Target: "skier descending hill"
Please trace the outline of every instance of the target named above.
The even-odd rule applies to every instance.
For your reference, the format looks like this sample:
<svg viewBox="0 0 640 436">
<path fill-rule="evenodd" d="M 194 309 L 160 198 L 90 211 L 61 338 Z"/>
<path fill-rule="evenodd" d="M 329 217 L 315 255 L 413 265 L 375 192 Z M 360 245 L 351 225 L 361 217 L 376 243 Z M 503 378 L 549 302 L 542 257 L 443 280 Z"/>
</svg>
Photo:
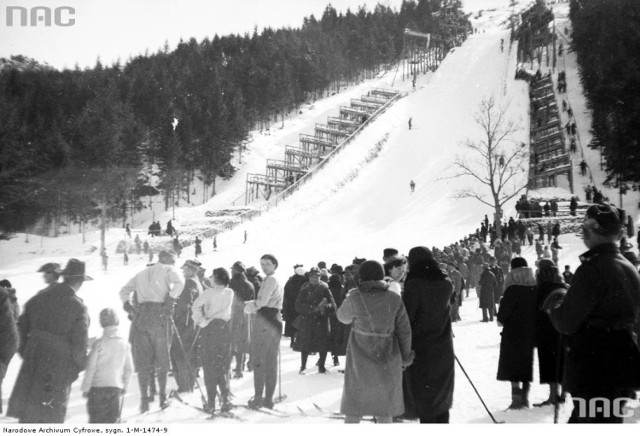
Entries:
<svg viewBox="0 0 640 436">
<path fill-rule="evenodd" d="M 133 358 L 138 377 L 141 395 L 140 411 L 143 413 L 149 410 L 149 405 L 151 397 L 150 386 L 155 368 L 159 386 L 160 406 L 165 409 L 168 405 L 166 393 L 167 375 L 170 368 L 170 361 L 169 350 L 171 346 L 172 338 L 173 310 L 174 300 L 180 296 L 184 288 L 184 283 L 173 266 L 175 261 L 173 252 L 163 250 L 158 255 L 159 262 L 146 268 L 131 279 L 120 291 L 120 296 L 125 310 L 132 315 Z"/>
</svg>

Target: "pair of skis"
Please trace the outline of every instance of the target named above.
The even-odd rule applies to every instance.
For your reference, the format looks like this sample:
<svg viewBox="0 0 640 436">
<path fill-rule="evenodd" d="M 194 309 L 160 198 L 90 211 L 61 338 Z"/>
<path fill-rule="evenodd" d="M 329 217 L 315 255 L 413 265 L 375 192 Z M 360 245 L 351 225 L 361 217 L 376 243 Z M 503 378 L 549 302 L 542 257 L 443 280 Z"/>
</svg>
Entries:
<svg viewBox="0 0 640 436">
<path fill-rule="evenodd" d="M 205 407 L 198 406 L 187 401 L 175 391 L 171 391 L 170 397 L 175 399 L 182 404 L 189 407 L 204 413 L 210 415 L 208 419 L 212 420 L 218 417 L 230 419 L 234 419 L 243 422 L 247 421 L 246 420 L 232 412 L 228 411 L 223 412 L 221 411 L 212 413 L 204 408 Z"/>
<path fill-rule="evenodd" d="M 298 410 L 302 416 L 307 417 L 322 417 L 332 419 L 340 420 L 344 421 L 346 417 L 342 414 L 337 412 L 330 412 L 325 410 L 315 403 L 313 403 L 315 410 L 321 414 L 319 416 L 315 413 L 308 413 L 298 405 Z M 373 418 L 362 418 L 363 421 L 371 421 L 375 422 Z"/>
</svg>

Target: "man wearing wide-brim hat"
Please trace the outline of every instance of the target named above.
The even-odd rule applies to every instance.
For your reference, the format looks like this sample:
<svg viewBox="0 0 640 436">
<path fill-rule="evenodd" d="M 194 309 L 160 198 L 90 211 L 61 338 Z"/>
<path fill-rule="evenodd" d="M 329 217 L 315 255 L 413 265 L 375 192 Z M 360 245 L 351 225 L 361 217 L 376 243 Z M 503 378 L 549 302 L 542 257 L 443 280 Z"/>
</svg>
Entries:
<svg viewBox="0 0 640 436">
<path fill-rule="evenodd" d="M 23 360 L 9 403 L 7 415 L 18 418 L 21 423 L 64 423 L 71 385 L 85 368 L 87 357 L 89 319 L 86 306 L 76 294 L 86 280 L 93 280 L 85 274 L 85 263 L 76 259 L 70 259 L 61 274 L 64 282 L 51 284 L 47 291 L 38 293 L 25 304 L 24 311 L 17 322 L 20 335 L 20 345 L 18 351 Z"/>
<path fill-rule="evenodd" d="M 174 319 L 177 331 L 174 332 L 170 353 L 174 377 L 177 384 L 179 393 L 192 392 L 194 388 L 198 346 L 196 325 L 191 317 L 191 308 L 194 301 L 203 292 L 203 286 L 197 275 L 202 263 L 196 260 L 187 260 L 181 267 L 185 281 L 184 289 L 176 301 L 174 312 Z"/>
<path fill-rule="evenodd" d="M 173 337 L 173 321 L 172 317 L 174 301 L 182 294 L 184 283 L 178 272 L 174 267 L 175 259 L 175 253 L 168 250 L 162 250 L 158 255 L 158 263 L 148 267 L 136 275 L 121 289 L 120 294 L 125 310 L 131 314 L 133 318 L 131 329 L 133 358 L 138 377 L 141 395 L 140 412 L 148 411 L 151 398 L 151 383 L 154 371 L 158 379 L 160 403 L 161 409 L 168 406 L 166 392 L 167 374 L 170 369 L 170 356 L 169 351 Z"/>
</svg>

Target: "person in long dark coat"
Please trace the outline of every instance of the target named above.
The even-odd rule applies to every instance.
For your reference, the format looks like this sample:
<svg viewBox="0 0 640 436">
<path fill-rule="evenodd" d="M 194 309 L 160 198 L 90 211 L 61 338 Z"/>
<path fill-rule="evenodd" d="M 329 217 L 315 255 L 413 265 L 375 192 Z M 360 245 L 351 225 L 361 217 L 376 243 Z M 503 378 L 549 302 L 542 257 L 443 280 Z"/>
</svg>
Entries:
<svg viewBox="0 0 640 436">
<path fill-rule="evenodd" d="M 455 374 L 453 340 L 450 313 L 450 302 L 453 291 L 453 284 L 446 274 L 441 270 L 427 247 L 414 247 L 408 252 L 409 272 L 405 282 L 403 299 L 411 325 L 412 335 L 412 348 L 415 352 L 415 358 L 409 370 L 413 395 L 417 413 L 421 423 L 449 423 L 449 410 L 452 406 Z"/>
<path fill-rule="evenodd" d="M 561 274 L 553 261 L 546 259 L 541 259 L 538 264 L 538 269 L 536 275 L 537 308 L 536 315 L 536 343 L 539 366 L 540 384 L 549 384 L 550 389 L 549 398 L 535 406 L 542 406 L 555 403 L 558 397 L 559 385 L 561 381 L 561 336 L 554 327 L 547 313 L 543 311 L 542 307 L 545 301 L 554 290 L 561 289 L 568 289 Z"/>
<path fill-rule="evenodd" d="M 493 321 L 495 310 L 495 302 L 494 297 L 498 283 L 494 275 L 490 270 L 488 262 L 483 262 L 483 270 L 479 280 L 477 288 L 479 295 L 479 303 L 482 310 L 482 322 L 486 322 Z"/>
<path fill-rule="evenodd" d="M 235 358 L 236 364 L 234 371 L 234 378 L 242 378 L 242 372 L 244 367 L 246 356 L 250 351 L 250 315 L 244 313 L 245 302 L 255 299 L 255 291 L 254 287 L 245 275 L 245 268 L 243 263 L 238 261 L 232 267 L 232 276 L 228 286 L 233 290 L 234 294 L 232 309 L 231 326 L 232 354 Z"/>
<path fill-rule="evenodd" d="M 301 363 L 300 374 L 304 374 L 309 353 L 319 352 L 320 356 L 318 365 L 320 374 L 326 372 L 325 363 L 327 352 L 331 350 L 331 343 L 329 317 L 337 308 L 327 284 L 320 280 L 320 270 L 314 266 L 309 272 L 309 282 L 304 284 L 300 290 L 295 306 L 299 315 L 296 322 L 298 329 L 294 346 L 295 351 L 301 352 Z"/>
<path fill-rule="evenodd" d="M 282 314 L 283 320 L 285 323 L 284 336 L 290 338 L 290 346 L 293 348 L 295 338 L 297 329 L 295 328 L 293 324 L 298 315 L 298 313 L 295 308 L 295 304 L 301 288 L 308 280 L 303 266 L 296 264 L 294 267 L 294 275 L 290 277 L 284 287 L 284 294 Z"/>
<path fill-rule="evenodd" d="M 194 388 L 199 347 L 197 341 L 197 331 L 195 323 L 191 317 L 191 310 L 193 303 L 202 292 L 203 288 L 197 274 L 201 264 L 196 260 L 187 260 L 181 268 L 185 279 L 183 291 L 177 299 L 174 308 L 174 322 L 177 330 L 173 332 L 173 339 L 171 343 L 170 354 L 173 373 L 179 393 L 192 392 Z"/>
<path fill-rule="evenodd" d="M 339 366 L 339 356 L 345 356 L 348 340 L 344 333 L 345 325 L 339 322 L 335 313 L 330 314 L 330 326 L 331 330 L 330 334 L 331 342 L 331 350 L 334 366 Z M 329 279 L 328 285 L 337 309 L 341 306 L 346 296 L 346 292 L 343 286 L 341 276 L 337 273 L 333 273 Z"/>
<path fill-rule="evenodd" d="M 498 365 L 497 380 L 511 382 L 512 403 L 508 408 L 513 409 L 528 407 L 528 396 L 533 375 L 533 353 L 535 345 L 536 308 L 535 277 L 532 269 L 528 267 L 526 260 L 522 258 L 514 258 L 511 262 L 511 270 L 505 280 L 505 291 L 501 300 L 497 317 L 498 323 L 502 326 L 499 361 Z"/>
<path fill-rule="evenodd" d="M 17 349 L 18 345 L 18 332 L 16 326 L 16 320 L 14 316 L 9 294 L 6 288 L 0 287 L 0 414 L 3 410 L 2 405 L 2 382 L 6 373 L 7 368 Z"/>
<path fill-rule="evenodd" d="M 61 274 L 64 278 L 62 283 L 52 285 L 46 292 L 38 293 L 25 304 L 24 312 L 18 320 L 18 328 L 20 335 L 20 343 L 18 351 L 23 360 L 8 406 L 7 416 L 18 418 L 20 423 L 64 423 L 71 386 L 78 377 L 79 373 L 85 369 L 87 358 L 89 320 L 86 306 L 76 294 L 86 280 L 92 280 L 85 273 L 85 263 L 71 258 Z"/>
</svg>

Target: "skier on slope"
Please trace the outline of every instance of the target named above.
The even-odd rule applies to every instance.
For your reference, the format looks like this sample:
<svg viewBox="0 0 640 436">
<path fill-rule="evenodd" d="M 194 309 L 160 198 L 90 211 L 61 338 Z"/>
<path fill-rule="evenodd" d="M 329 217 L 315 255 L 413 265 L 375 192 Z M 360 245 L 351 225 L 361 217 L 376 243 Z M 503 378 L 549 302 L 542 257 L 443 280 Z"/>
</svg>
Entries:
<svg viewBox="0 0 640 436">
<path fill-rule="evenodd" d="M 166 394 L 167 373 L 170 368 L 170 359 L 169 350 L 171 346 L 174 301 L 181 295 L 185 284 L 173 266 L 175 262 L 175 252 L 163 250 L 158 255 L 158 263 L 151 265 L 136 275 L 121 289 L 120 294 L 124 309 L 132 316 L 133 356 L 139 382 L 141 397 L 140 411 L 143 413 L 149 410 L 151 381 L 155 368 L 159 386 L 160 406 L 165 409 L 168 405 Z"/>
</svg>

